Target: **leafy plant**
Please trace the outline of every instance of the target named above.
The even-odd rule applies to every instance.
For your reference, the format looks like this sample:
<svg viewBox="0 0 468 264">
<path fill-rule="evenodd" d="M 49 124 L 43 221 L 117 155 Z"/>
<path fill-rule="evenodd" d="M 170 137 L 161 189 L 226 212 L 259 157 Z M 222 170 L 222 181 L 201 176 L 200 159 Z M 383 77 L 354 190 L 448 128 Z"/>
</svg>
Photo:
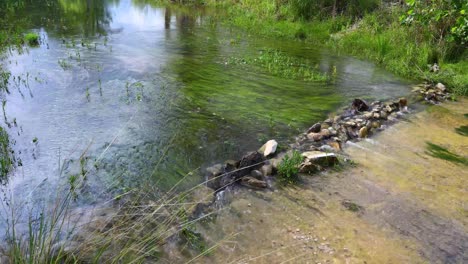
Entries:
<svg viewBox="0 0 468 264">
<path fill-rule="evenodd" d="M 286 183 L 292 183 L 297 182 L 298 178 L 299 166 L 303 160 L 303 158 L 299 152 L 294 150 L 290 158 L 289 154 L 285 156 L 281 162 L 278 167 L 278 174 L 283 182 Z"/>
<path fill-rule="evenodd" d="M 438 42 L 445 40 L 450 42 L 454 42 L 458 45 L 463 45 L 468 44 L 468 2 L 464 0 L 455 0 L 451 1 L 441 0 L 424 1 L 420 0 L 406 0 L 408 8 L 405 14 L 401 15 L 400 19 L 403 24 L 429 27 L 429 28 L 433 34 L 433 38 Z"/>
</svg>

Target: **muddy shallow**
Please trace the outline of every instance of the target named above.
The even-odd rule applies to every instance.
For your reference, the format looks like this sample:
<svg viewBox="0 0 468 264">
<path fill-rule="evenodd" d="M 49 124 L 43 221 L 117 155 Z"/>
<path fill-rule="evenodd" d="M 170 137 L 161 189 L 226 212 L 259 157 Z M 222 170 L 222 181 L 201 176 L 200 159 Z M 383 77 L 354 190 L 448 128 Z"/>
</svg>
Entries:
<svg viewBox="0 0 468 264">
<path fill-rule="evenodd" d="M 345 151 L 356 164 L 337 171 L 330 171 L 312 176 L 302 176 L 303 182 L 295 186 L 266 191 L 256 191 L 240 189 L 228 195 L 229 203 L 220 209 L 218 217 L 212 222 L 198 224 L 197 228 L 207 239 L 209 245 L 217 245 L 217 249 L 207 255 L 193 260 L 200 263 L 348 263 L 466 263 L 468 259 L 467 205 L 466 164 L 441 159 L 428 150 L 428 142 L 442 146 L 453 154 L 466 159 L 467 154 L 468 138 L 456 132 L 456 128 L 467 124 L 466 112 L 467 100 L 454 103 L 446 103 L 441 106 L 432 106 L 421 112 L 409 115 L 403 120 L 375 137 L 356 143 L 347 144 Z M 167 263 L 176 260 L 182 261 L 197 256 L 194 252 L 182 254 L 168 248 Z"/>
</svg>

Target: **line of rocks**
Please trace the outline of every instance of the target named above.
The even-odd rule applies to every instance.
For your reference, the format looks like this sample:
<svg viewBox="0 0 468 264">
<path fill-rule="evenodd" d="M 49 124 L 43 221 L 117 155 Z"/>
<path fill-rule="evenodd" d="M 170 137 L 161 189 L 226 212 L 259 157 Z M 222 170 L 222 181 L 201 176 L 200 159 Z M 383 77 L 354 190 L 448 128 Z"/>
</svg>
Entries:
<svg viewBox="0 0 468 264">
<path fill-rule="evenodd" d="M 386 102 L 376 101 L 369 104 L 364 99 L 354 99 L 351 106 L 344 108 L 340 114 L 313 125 L 304 133 L 296 137 L 295 143 L 291 144 L 288 152 L 277 153 L 278 143 L 274 140 L 269 140 L 259 150 L 247 153 L 239 160 L 229 160 L 222 164 L 216 164 L 206 169 L 207 185 L 217 192 L 238 183 L 249 188 L 259 189 L 268 188 L 271 177 L 276 174 L 279 165 L 286 155 L 291 156 L 292 150 L 296 150 L 302 153 L 303 160 L 299 167 L 299 172 L 311 174 L 335 165 L 339 162 L 336 154 L 342 151 L 343 143 L 369 137 L 378 132 L 383 130 L 389 125 L 394 123 L 408 112 L 408 101 L 405 97 Z M 412 91 L 418 96 L 417 100 L 423 100 L 435 104 L 447 99 L 450 95 L 443 84 L 439 83 L 435 85 L 423 84 L 418 86 Z"/>
</svg>

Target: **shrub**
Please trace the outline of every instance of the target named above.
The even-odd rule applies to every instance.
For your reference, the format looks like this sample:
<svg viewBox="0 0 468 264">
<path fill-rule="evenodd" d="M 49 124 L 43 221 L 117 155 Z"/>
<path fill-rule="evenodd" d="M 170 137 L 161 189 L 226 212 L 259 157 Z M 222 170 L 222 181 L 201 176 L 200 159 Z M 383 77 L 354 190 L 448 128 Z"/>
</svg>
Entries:
<svg viewBox="0 0 468 264">
<path fill-rule="evenodd" d="M 283 182 L 286 183 L 293 183 L 297 181 L 298 179 L 299 166 L 302 162 L 303 158 L 299 152 L 295 150 L 292 154 L 292 156 L 286 155 L 279 165 L 278 168 L 278 174 Z"/>
</svg>

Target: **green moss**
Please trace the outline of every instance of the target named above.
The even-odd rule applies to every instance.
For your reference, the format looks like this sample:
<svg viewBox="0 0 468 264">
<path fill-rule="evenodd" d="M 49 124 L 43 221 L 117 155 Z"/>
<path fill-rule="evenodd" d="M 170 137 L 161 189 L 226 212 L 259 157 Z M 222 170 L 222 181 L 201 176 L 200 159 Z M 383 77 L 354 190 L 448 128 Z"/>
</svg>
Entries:
<svg viewBox="0 0 468 264">
<path fill-rule="evenodd" d="M 426 153 L 432 156 L 437 158 L 446 160 L 454 163 L 461 164 L 468 166 L 468 159 L 451 152 L 445 148 L 439 145 L 434 144 L 429 142 L 426 142 L 426 147 L 428 150 Z"/>
<path fill-rule="evenodd" d="M 39 44 L 39 35 L 37 33 L 31 32 L 29 33 L 27 33 L 24 38 L 25 38 L 25 42 L 30 46 L 38 46 Z"/>
</svg>

